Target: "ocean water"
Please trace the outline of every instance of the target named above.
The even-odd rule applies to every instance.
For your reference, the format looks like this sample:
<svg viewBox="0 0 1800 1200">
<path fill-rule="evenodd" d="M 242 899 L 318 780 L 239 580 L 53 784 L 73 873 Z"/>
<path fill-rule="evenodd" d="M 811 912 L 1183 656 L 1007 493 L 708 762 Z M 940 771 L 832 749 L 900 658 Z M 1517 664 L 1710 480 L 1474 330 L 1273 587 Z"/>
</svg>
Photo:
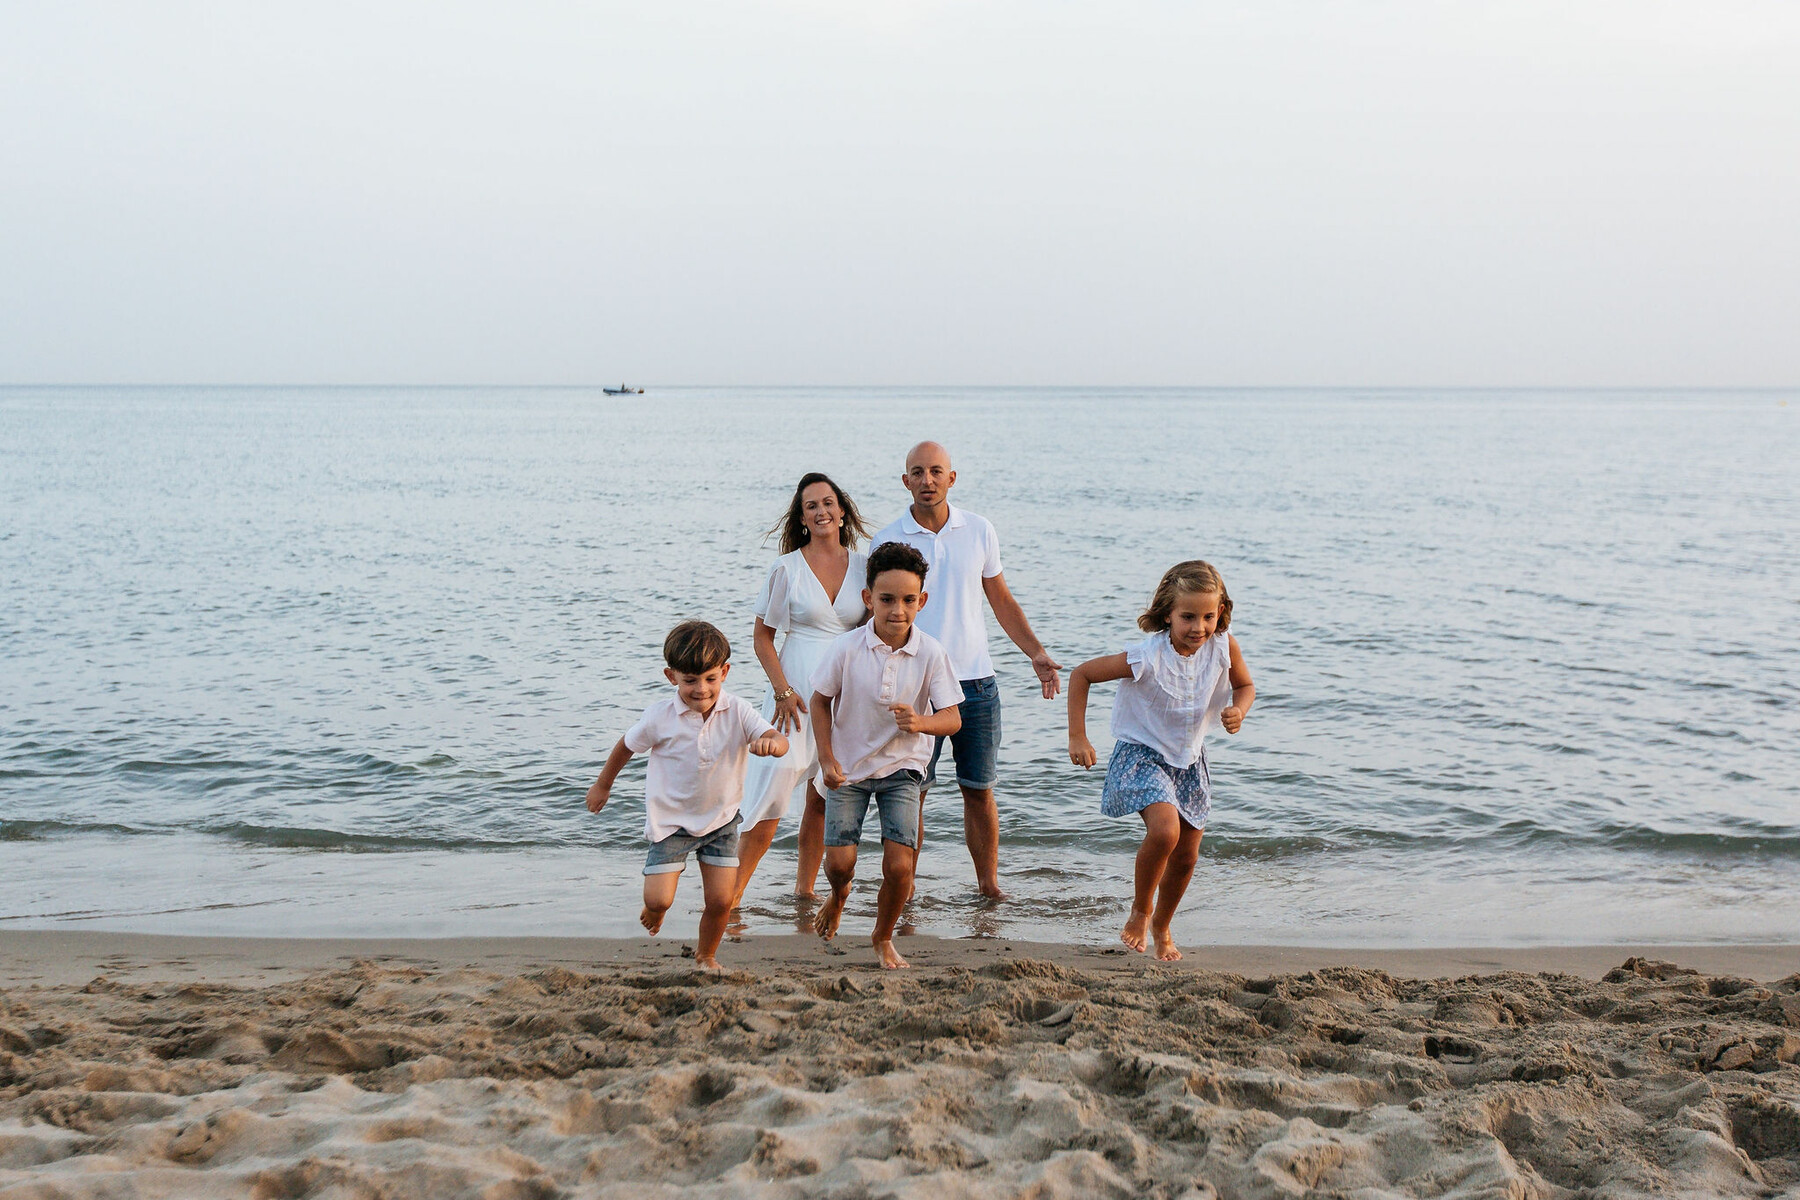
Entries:
<svg viewBox="0 0 1800 1200">
<path fill-rule="evenodd" d="M 951 499 L 995 521 L 1011 588 L 1064 667 L 1123 647 L 1160 572 L 1196 555 L 1221 568 L 1259 698 L 1240 735 L 1214 739 L 1215 815 L 1177 933 L 1187 941 L 1387 945 L 1800 940 L 1800 402 L 1794 393 L 669 388 L 617 399 L 584 389 L 6 388 L 0 409 L 0 927 L 294 934 L 633 933 L 642 853 L 641 760 L 597 817 L 581 801 L 608 748 L 644 705 L 662 696 L 659 641 L 679 618 L 710 618 L 734 639 L 733 691 L 760 700 L 749 609 L 774 550 L 763 538 L 802 471 L 830 471 L 878 526 L 900 512 L 903 452 L 924 436 L 950 444 L 960 475 Z M 1124 919 L 1138 825 L 1098 815 L 1100 779 L 1067 764 L 1062 703 L 1038 699 L 1027 664 L 995 630 L 1006 730 L 1000 791 L 1004 904 L 976 901 L 954 798 L 932 798 L 913 928 L 947 935 L 1102 940 Z M 752 885 L 743 934 L 796 928 L 791 824 Z M 1110 689 L 1098 688 L 1089 723 L 1103 752 Z M 692 875 L 670 930 L 692 934 Z M 846 929 L 859 936 L 874 888 L 863 885 Z"/>
</svg>

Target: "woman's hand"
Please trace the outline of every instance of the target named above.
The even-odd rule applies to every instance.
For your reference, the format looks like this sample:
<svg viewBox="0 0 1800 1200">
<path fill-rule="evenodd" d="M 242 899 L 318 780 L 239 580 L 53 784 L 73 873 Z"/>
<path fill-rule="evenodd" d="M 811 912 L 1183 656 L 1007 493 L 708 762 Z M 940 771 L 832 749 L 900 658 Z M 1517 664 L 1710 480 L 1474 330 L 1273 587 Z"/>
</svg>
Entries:
<svg viewBox="0 0 1800 1200">
<path fill-rule="evenodd" d="M 786 698 L 777 701 L 772 723 L 781 732 L 786 733 L 798 731 L 801 726 L 800 716 L 808 712 L 806 704 L 797 691 L 790 690 Z"/>
<path fill-rule="evenodd" d="M 1097 754 L 1091 742 L 1085 737 L 1071 737 L 1069 743 L 1069 752 L 1072 763 L 1085 769 L 1091 768 L 1097 761 Z"/>
</svg>

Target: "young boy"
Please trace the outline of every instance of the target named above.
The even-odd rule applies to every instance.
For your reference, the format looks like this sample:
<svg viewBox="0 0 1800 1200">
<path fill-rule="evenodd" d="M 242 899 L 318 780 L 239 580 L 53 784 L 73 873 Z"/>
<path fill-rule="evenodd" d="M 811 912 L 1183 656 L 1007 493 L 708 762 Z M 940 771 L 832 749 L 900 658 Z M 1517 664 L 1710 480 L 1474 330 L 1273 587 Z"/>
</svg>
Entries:
<svg viewBox="0 0 1800 1200">
<path fill-rule="evenodd" d="M 689 852 L 698 856 L 705 900 L 695 960 L 704 970 L 721 970 L 716 957 L 736 888 L 739 814 L 748 754 L 778 757 L 787 753 L 788 741 L 749 704 L 722 689 L 729 670 L 730 643 L 718 629 L 703 621 L 687 621 L 674 628 L 664 642 L 665 675 L 678 694 L 650 706 L 614 747 L 598 779 L 587 792 L 587 810 L 597 813 L 606 805 L 616 776 L 635 753 L 649 752 L 645 789 L 646 835 L 651 843 L 644 871 L 644 906 L 639 919 L 648 932 L 657 934 L 673 901 Z"/>
<path fill-rule="evenodd" d="M 822 777 L 826 786 L 825 869 L 832 891 L 814 925 L 824 939 L 834 938 L 853 881 L 862 826 L 871 800 L 877 804 L 883 847 L 882 881 L 872 942 L 884 968 L 907 967 L 891 941 L 902 908 L 911 893 L 920 825 L 921 783 L 937 737 L 957 733 L 962 690 L 944 647 L 914 626 L 928 597 L 924 587 L 927 565 L 919 551 L 902 543 L 886 543 L 869 554 L 863 601 L 872 614 L 868 623 L 837 638 L 814 673 L 811 712 Z"/>
</svg>

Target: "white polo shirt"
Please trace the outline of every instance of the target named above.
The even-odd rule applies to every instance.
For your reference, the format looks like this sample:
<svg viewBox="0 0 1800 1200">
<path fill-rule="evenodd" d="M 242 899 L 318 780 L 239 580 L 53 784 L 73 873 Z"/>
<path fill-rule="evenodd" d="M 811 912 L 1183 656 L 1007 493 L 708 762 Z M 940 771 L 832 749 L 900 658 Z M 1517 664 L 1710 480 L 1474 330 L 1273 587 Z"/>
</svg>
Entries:
<svg viewBox="0 0 1800 1200">
<path fill-rule="evenodd" d="M 832 699 L 831 715 L 833 751 L 849 782 L 881 777 L 906 768 L 925 771 L 936 739 L 924 733 L 902 734 L 888 705 L 904 703 L 924 716 L 962 703 L 962 690 L 945 649 L 915 625 L 905 645 L 894 651 L 876 635 L 872 622 L 837 637 L 812 675 L 813 691 Z"/>
<path fill-rule="evenodd" d="M 995 674 L 988 647 L 983 580 L 1002 574 L 997 536 L 991 522 L 980 516 L 949 505 L 949 516 L 942 530 L 935 533 L 918 524 L 909 508 L 896 520 L 877 533 L 870 543 L 871 550 L 885 542 L 902 542 L 920 551 L 929 567 L 924 587 L 930 598 L 917 617 L 917 626 L 941 644 L 949 655 L 958 680 L 976 680 Z"/>
<path fill-rule="evenodd" d="M 654 843 L 680 831 L 697 837 L 721 828 L 738 812 L 742 799 L 749 744 L 775 728 L 747 702 L 723 691 L 705 719 L 691 710 L 676 696 L 651 705 L 624 736 L 625 745 L 634 753 L 648 753 L 645 801 L 647 838 Z"/>
</svg>

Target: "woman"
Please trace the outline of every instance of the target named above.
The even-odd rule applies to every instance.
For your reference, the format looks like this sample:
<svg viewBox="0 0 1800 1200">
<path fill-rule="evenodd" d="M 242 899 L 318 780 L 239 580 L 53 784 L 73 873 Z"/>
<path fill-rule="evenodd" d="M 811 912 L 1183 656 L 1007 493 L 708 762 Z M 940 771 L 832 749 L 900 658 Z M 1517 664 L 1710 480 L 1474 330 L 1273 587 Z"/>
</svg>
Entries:
<svg viewBox="0 0 1800 1200">
<path fill-rule="evenodd" d="M 853 548 L 868 532 L 852 501 L 828 476 L 814 472 L 801 477 L 784 518 L 770 532 L 780 534 L 781 557 L 774 563 L 757 602 L 753 636 L 755 652 L 772 685 L 761 711 L 790 741 L 789 753 L 779 758 L 757 758 L 750 764 L 745 785 L 739 853 L 737 907 L 761 858 L 765 855 L 798 786 L 805 782 L 805 806 L 799 834 L 799 863 L 795 895 L 812 898 L 823 853 L 824 801 L 816 785 L 817 759 L 808 714 L 812 671 L 834 639 L 864 620 L 863 590 L 866 556 Z M 777 651 L 776 634 L 785 636 Z"/>
</svg>

